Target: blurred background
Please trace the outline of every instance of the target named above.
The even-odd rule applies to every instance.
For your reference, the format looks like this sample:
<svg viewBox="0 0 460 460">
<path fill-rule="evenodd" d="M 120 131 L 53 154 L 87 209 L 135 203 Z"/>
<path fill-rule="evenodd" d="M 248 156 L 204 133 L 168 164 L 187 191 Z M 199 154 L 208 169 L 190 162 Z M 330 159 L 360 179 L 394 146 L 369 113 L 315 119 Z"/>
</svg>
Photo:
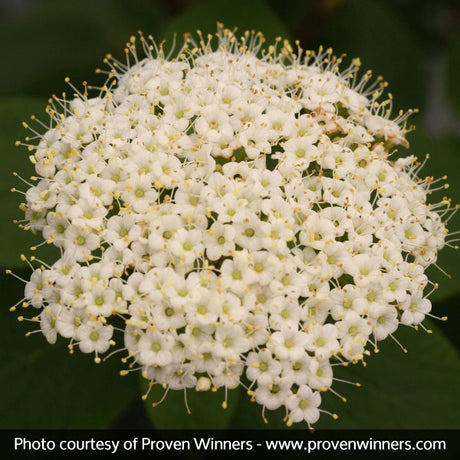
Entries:
<svg viewBox="0 0 460 460">
<path fill-rule="evenodd" d="M 39 332 L 25 339 L 24 334 L 36 326 L 17 322 L 17 315 L 7 309 L 22 298 L 23 283 L 5 275 L 5 268 L 11 268 L 21 277 L 30 277 L 30 270 L 18 256 L 38 241 L 12 224 L 12 220 L 22 218 L 18 206 L 21 198 L 8 191 L 19 183 L 11 173 L 16 170 L 25 176 L 33 174 L 26 149 L 14 148 L 14 141 L 27 135 L 21 125 L 32 113 L 46 121 L 44 110 L 48 97 L 69 90 L 63 79 L 68 76 L 76 83 L 85 81 L 96 86 L 102 81 L 94 72 L 108 52 L 122 58 L 124 43 L 139 30 L 154 36 L 158 41 L 198 29 L 213 34 L 218 20 L 230 28 L 261 30 L 269 43 L 279 36 L 298 41 L 304 49 L 332 46 L 336 54 L 346 53 L 349 58 L 360 57 L 364 70 L 370 69 L 387 80 L 395 103 L 395 117 L 398 109 L 417 108 L 421 111 L 410 119 L 418 130 L 409 134 L 410 152 L 422 157 L 428 152 L 432 157 L 422 173 L 438 177 L 448 173 L 451 188 L 448 192 L 455 204 L 460 201 L 460 2 L 452 0 L 79 0 L 0 0 L 0 152 L 2 163 L 0 173 L 0 216 L 0 277 L 2 304 L 0 311 L 0 428 L 164 428 L 201 427 L 264 428 L 259 407 L 251 403 L 244 392 L 233 391 L 227 411 L 221 409 L 222 394 L 189 396 L 193 415 L 186 416 L 182 395 L 170 394 L 164 404 L 153 411 L 150 398 L 145 404 L 140 398 L 143 384 L 136 373 L 120 378 L 121 363 L 116 356 L 102 365 L 95 365 L 90 356 L 68 354 L 66 344 L 61 340 L 54 346 L 49 346 Z M 449 316 L 449 322 L 427 321 L 426 325 L 433 333 L 400 328 L 396 336 L 410 351 L 406 356 L 391 339 L 385 342 L 379 355 L 370 357 L 366 370 L 360 365 L 337 371 L 339 377 L 364 383 L 362 389 L 339 383 L 333 387 L 350 400 L 345 404 L 333 394 L 325 394 L 323 407 L 339 414 L 338 422 L 322 415 L 317 428 L 460 428 L 460 333 L 460 293 L 458 252 L 446 247 L 439 259 L 439 265 L 452 276 L 452 280 L 435 268 L 430 269 L 430 278 L 441 286 L 432 296 L 435 314 Z M 269 428 L 281 427 L 284 414 L 276 413 L 269 417 Z M 36 254 L 47 261 L 54 257 L 48 246 Z M 451 222 L 450 229 L 460 229 L 458 215 Z"/>
</svg>

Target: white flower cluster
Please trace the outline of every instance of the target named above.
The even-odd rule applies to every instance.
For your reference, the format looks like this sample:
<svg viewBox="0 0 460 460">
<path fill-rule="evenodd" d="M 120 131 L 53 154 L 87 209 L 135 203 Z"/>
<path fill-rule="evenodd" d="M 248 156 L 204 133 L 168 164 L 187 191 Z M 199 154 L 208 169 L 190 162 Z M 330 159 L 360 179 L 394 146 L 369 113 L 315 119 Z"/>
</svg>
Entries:
<svg viewBox="0 0 460 460">
<path fill-rule="evenodd" d="M 26 304 L 39 310 L 36 319 L 50 344 L 62 335 L 85 353 L 95 353 L 96 359 L 114 345 L 113 332 L 122 330 L 124 344 L 115 349 L 124 350 L 132 368 L 141 368 L 145 378 L 170 390 L 233 388 L 243 385 L 254 401 L 270 411 L 285 406 L 288 425 L 302 421 L 312 424 L 320 417 L 321 392 L 332 388 L 333 366 L 362 360 L 367 348 L 393 334 L 400 324 L 418 326 L 432 308 L 424 292 L 429 281 L 424 273 L 444 244 L 446 229 L 435 207 L 427 205 L 426 198 L 434 181 L 417 179 L 419 164 L 413 156 L 391 159 L 398 146 L 406 146 L 406 113 L 396 120 L 389 119 L 390 101 L 376 102 L 386 84 L 378 79 L 372 84 L 370 72 L 358 79 L 359 60 L 339 72 L 340 60 L 328 51 L 302 53 L 279 41 L 263 52 L 261 34 L 246 33 L 239 41 L 230 30 L 219 29 L 218 35 L 196 44 L 190 37 L 174 59 L 167 59 L 160 47 L 140 36 L 146 57 L 138 58 L 135 38 L 127 45 L 127 65 L 108 57 L 109 81 L 96 98 L 85 91 L 68 100 L 55 97 L 48 108 L 52 123 L 31 149 L 37 176 L 25 195 L 26 229 L 42 233 L 44 240 L 60 248 L 61 256 L 54 264 L 35 269 L 25 288 Z M 451 204 L 444 199 L 439 207 Z"/>
</svg>

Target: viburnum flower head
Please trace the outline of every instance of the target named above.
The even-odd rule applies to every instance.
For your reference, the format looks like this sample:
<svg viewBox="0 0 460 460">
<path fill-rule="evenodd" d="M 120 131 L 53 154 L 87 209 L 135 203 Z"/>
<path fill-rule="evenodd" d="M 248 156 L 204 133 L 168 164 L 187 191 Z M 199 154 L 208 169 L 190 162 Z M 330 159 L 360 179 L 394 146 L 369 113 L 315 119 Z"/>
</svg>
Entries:
<svg viewBox="0 0 460 460">
<path fill-rule="evenodd" d="M 125 64 L 108 56 L 107 84 L 98 91 L 86 85 L 69 98 L 53 96 L 47 109 L 51 122 L 29 149 L 36 173 L 21 208 L 25 213 L 24 227 L 60 249 L 60 258 L 47 264 L 40 262 L 25 286 L 25 306 L 30 306 L 45 338 L 53 344 L 59 336 L 70 340 L 69 348 L 95 354 L 96 363 L 109 348 L 123 352 L 130 369 L 139 369 L 151 385 L 179 391 L 233 390 L 242 385 L 264 412 L 285 407 L 287 425 L 299 422 L 315 423 L 322 412 L 320 393 L 331 389 L 337 365 L 360 362 L 380 341 L 393 336 L 400 325 L 418 326 L 430 312 L 429 281 L 424 272 L 436 260 L 438 251 L 445 245 L 446 228 L 440 216 L 452 207 L 446 197 L 435 207 L 426 203 L 435 181 L 416 177 L 421 165 L 414 156 L 400 156 L 400 147 L 408 147 L 406 121 L 412 110 L 391 119 L 391 98 L 378 102 L 387 83 L 361 72 L 358 58 L 346 68 L 339 68 L 343 59 L 326 50 L 306 52 L 281 40 L 264 49 L 262 34 L 247 31 L 241 38 L 219 26 L 216 36 L 194 40 L 189 35 L 175 56 L 142 35 L 127 43 Z"/>
</svg>

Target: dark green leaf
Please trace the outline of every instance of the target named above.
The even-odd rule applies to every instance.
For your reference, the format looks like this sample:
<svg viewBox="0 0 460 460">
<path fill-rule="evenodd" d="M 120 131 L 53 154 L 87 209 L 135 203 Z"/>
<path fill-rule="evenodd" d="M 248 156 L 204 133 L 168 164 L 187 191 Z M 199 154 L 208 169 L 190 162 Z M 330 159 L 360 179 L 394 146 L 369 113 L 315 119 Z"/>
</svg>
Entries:
<svg viewBox="0 0 460 460">
<path fill-rule="evenodd" d="M 443 331 L 446 336 L 456 348 L 460 354 L 460 336 L 458 333 L 458 324 L 460 324 L 460 310 L 457 305 L 460 305 L 460 295 L 458 295 L 433 304 L 433 314 L 434 314 L 440 317 L 448 315 L 448 320 L 442 324 Z"/>
<path fill-rule="evenodd" d="M 103 83 L 104 79 L 102 75 L 96 76 L 93 69 L 102 66 L 102 58 L 109 52 L 121 57 L 125 42 L 141 27 L 148 25 L 144 33 L 157 35 L 159 27 L 164 20 L 165 8 L 159 7 L 156 2 L 138 2 L 100 0 L 96 1 L 86 0 L 73 1 L 67 0 L 46 0 L 37 3 L 23 13 L 0 22 L 0 42 L 8 45 L 2 47 L 2 58 L 7 67 L 0 74 L 0 94 L 11 94 L 24 93 L 49 97 L 51 94 L 69 90 L 63 80 L 68 75 L 77 83 L 85 80 L 94 85 Z M 141 10 L 145 20 L 140 21 L 139 17 Z"/>
<path fill-rule="evenodd" d="M 264 419 L 262 415 L 262 406 L 255 402 L 252 401 L 243 388 L 239 390 L 241 394 L 239 400 L 237 409 L 231 423 L 231 427 L 235 429 L 280 429 L 287 428 L 285 422 L 282 421 L 286 415 L 285 409 L 279 409 L 275 411 L 265 411 Z"/>
<path fill-rule="evenodd" d="M 396 2 L 388 2 L 394 13 L 398 15 L 401 19 L 411 31 L 412 35 L 416 36 L 417 41 L 426 49 L 430 47 L 441 45 L 446 36 L 448 36 L 452 29 L 455 28 L 455 8 L 454 3 L 449 0 L 403 0 Z"/>
<path fill-rule="evenodd" d="M 196 392 L 193 388 L 187 390 L 186 397 L 188 405 L 190 410 L 190 414 L 187 413 L 184 390 L 173 390 L 169 391 L 164 401 L 155 407 L 152 407 L 153 402 L 157 402 L 163 397 L 165 390 L 161 387 L 157 385 L 152 388 L 146 401 L 146 411 L 156 429 L 218 429 L 233 428 L 231 421 L 234 414 L 238 407 L 238 402 L 239 394 L 238 390 L 232 390 L 228 392 L 227 405 L 226 409 L 223 408 L 223 403 L 225 399 L 224 389 L 220 389 L 216 392 Z M 142 378 L 141 384 L 145 392 L 147 388 L 146 380 Z"/>
<path fill-rule="evenodd" d="M 318 43 L 327 47 L 331 46 L 337 54 L 346 53 L 349 58 L 360 57 L 364 69 L 372 69 L 375 75 L 382 75 L 389 83 L 389 90 L 394 96 L 395 107 L 406 109 L 412 107 L 422 107 L 424 103 L 425 86 L 421 64 L 422 52 L 411 34 L 411 31 L 390 8 L 387 2 L 375 0 L 348 0 L 340 7 L 330 19 L 323 24 Z"/>
<path fill-rule="evenodd" d="M 267 2 L 281 18 L 286 25 L 288 25 L 291 30 L 296 29 L 311 16 L 314 6 L 312 0 L 291 0 L 289 7 L 286 7 L 286 2 L 282 0 L 267 0 Z"/>
<path fill-rule="evenodd" d="M 447 52 L 447 95 L 449 99 L 450 106 L 456 111 L 456 114 L 460 116 L 460 41 L 460 37 L 458 34 L 457 37 L 451 42 Z"/>
<path fill-rule="evenodd" d="M 7 308 L 20 300 L 23 295 L 23 284 L 2 273 L 0 277 L 0 287 L 4 301 L 0 314 L 0 360 L 2 364 L 0 370 L 0 411 L 2 415 L 0 419 L 0 429 L 48 429 L 107 428 L 128 406 L 138 393 L 137 381 L 134 376 L 120 377 L 119 372 L 121 365 L 116 357 L 98 365 L 93 362 L 92 356 L 82 354 L 76 349 L 74 356 L 68 354 L 65 341 L 61 339 L 54 345 L 48 344 L 41 333 L 33 334 L 29 338 L 24 337 L 25 332 L 38 329 L 38 323 L 17 323 L 18 312 L 10 313 Z M 29 271 L 24 271 L 19 274 L 24 277 L 29 276 Z M 24 315 L 32 316 L 35 312 L 25 311 Z"/>
<path fill-rule="evenodd" d="M 198 29 L 202 31 L 205 35 L 209 33 L 215 33 L 217 22 L 222 22 L 226 28 L 231 28 L 238 27 L 238 31 L 241 33 L 246 30 L 254 30 L 263 32 L 267 40 L 267 44 L 273 42 L 276 37 L 290 38 L 288 30 L 271 9 L 264 0 L 255 0 L 251 1 L 241 0 L 236 0 L 223 2 L 219 0 L 209 0 L 198 4 L 185 11 L 183 14 L 171 21 L 165 28 L 162 33 L 163 37 L 169 40 L 176 31 L 180 39 L 183 33 L 193 33 Z"/>
</svg>

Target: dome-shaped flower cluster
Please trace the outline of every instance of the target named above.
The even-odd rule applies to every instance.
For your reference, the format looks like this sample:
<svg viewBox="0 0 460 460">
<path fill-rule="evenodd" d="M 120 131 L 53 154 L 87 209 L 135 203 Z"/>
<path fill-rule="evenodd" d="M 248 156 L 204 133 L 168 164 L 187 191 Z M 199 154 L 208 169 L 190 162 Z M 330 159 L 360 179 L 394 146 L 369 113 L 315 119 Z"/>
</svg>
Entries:
<svg viewBox="0 0 460 460">
<path fill-rule="evenodd" d="M 393 150 L 407 145 L 405 123 L 410 112 L 390 120 L 391 100 L 377 102 L 386 85 L 381 79 L 372 82 L 370 72 L 358 78 L 359 60 L 340 72 L 341 59 L 326 51 L 304 53 L 281 41 L 263 51 L 261 34 L 247 33 L 239 40 L 228 30 L 219 28 L 218 35 L 197 43 L 189 38 L 173 60 L 141 35 L 144 58 L 138 57 L 135 38 L 127 46 L 127 65 L 109 57 L 108 84 L 93 98 L 85 91 L 68 100 L 54 97 L 47 109 L 53 123 L 30 150 L 38 178 L 25 194 L 26 227 L 59 248 L 62 256 L 51 265 L 35 269 L 25 289 L 26 303 L 37 309 L 41 330 L 51 344 L 61 335 L 85 353 L 95 353 L 96 361 L 112 346 L 126 351 L 131 368 L 139 368 L 151 384 L 174 390 L 246 387 L 254 401 L 270 411 L 285 406 L 288 424 L 305 421 L 310 425 L 320 417 L 321 392 L 332 388 L 334 365 L 361 361 L 367 349 L 394 333 L 400 324 L 417 326 L 432 308 L 424 290 L 430 282 L 424 273 L 444 244 L 446 229 L 440 217 L 425 201 L 433 180 L 417 179 L 419 164 L 414 156 L 398 157 Z M 121 329 L 117 347 L 112 338 Z"/>
</svg>

